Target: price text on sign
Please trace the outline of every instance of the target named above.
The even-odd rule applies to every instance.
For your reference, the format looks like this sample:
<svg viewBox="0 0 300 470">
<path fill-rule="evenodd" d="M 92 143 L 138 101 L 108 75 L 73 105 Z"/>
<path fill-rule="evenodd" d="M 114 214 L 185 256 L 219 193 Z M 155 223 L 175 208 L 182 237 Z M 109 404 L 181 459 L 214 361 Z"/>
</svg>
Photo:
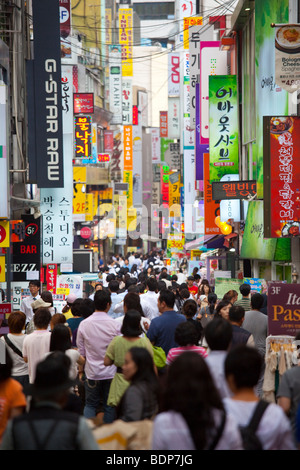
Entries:
<svg viewBox="0 0 300 470">
<path fill-rule="evenodd" d="M 59 295 L 68 295 L 70 293 L 70 289 L 66 288 L 57 288 L 56 290 L 56 294 Z"/>
</svg>

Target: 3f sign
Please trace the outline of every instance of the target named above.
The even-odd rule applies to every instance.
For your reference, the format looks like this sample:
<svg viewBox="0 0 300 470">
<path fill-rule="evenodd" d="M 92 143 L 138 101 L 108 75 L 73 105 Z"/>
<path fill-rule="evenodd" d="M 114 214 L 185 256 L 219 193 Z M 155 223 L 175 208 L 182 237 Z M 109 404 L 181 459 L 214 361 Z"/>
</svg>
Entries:
<svg viewBox="0 0 300 470">
<path fill-rule="evenodd" d="M 271 287 L 271 293 L 274 295 L 278 295 L 280 293 L 281 287 L 279 286 L 275 286 Z"/>
</svg>

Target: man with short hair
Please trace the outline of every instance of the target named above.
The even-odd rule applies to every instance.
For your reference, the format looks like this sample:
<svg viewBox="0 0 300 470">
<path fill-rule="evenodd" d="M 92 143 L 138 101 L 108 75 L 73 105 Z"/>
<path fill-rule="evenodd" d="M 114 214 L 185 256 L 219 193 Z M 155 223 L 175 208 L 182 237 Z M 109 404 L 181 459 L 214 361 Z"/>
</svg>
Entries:
<svg viewBox="0 0 300 470">
<path fill-rule="evenodd" d="M 255 346 L 253 335 L 249 331 L 245 330 L 242 326 L 245 316 L 245 312 L 244 308 L 238 305 L 234 304 L 229 311 L 229 322 L 231 322 L 233 335 L 232 339 L 231 348 L 239 344 L 245 344 L 248 346 Z"/>
<path fill-rule="evenodd" d="M 150 321 L 154 318 L 159 317 L 158 302 L 157 304 L 159 294 L 158 293 L 158 282 L 153 276 L 147 279 L 146 283 L 147 289 L 147 293 L 141 294 L 140 299 L 141 304 L 144 314 Z"/>
<path fill-rule="evenodd" d="M 31 280 L 29 283 L 29 287 L 30 295 L 22 300 L 20 307 L 20 311 L 22 311 L 26 316 L 26 326 L 32 319 L 34 314 L 31 305 L 35 301 L 40 298 L 39 292 L 40 288 L 40 281 L 38 280 Z"/>
<path fill-rule="evenodd" d="M 104 413 L 103 421 L 108 424 L 114 420 L 114 409 L 107 405 L 107 399 L 111 382 L 116 372 L 116 368 L 114 365 L 106 367 L 104 365 L 104 359 L 107 347 L 115 336 L 120 335 L 120 324 L 113 319 L 107 314 L 111 306 L 111 295 L 109 291 L 105 290 L 96 291 L 94 299 L 95 312 L 79 324 L 77 335 L 77 345 L 79 352 L 85 359 L 85 399 L 84 416 L 87 418 L 95 418 L 100 407 L 101 399 L 103 400 Z"/>
<path fill-rule="evenodd" d="M 69 377 L 69 373 L 71 362 L 68 356 L 59 350 L 50 354 L 37 365 L 35 381 L 28 392 L 34 398 L 33 404 L 28 412 L 9 420 L 1 444 L 1 450 L 100 450 L 84 417 L 77 413 L 71 412 L 65 409 L 73 382 Z"/>
<path fill-rule="evenodd" d="M 251 298 L 250 300 L 251 292 L 251 288 L 250 284 L 243 283 L 239 288 L 240 292 L 242 296 L 242 299 L 236 301 L 235 304 L 235 305 L 243 307 L 245 311 L 251 310 Z"/>
<path fill-rule="evenodd" d="M 119 281 L 115 279 L 109 282 L 108 287 L 109 290 L 111 295 L 111 306 L 108 312 L 108 315 L 114 319 L 120 316 L 121 316 L 121 314 L 115 313 L 114 310 L 117 304 L 123 301 L 125 294 L 126 296 L 126 291 L 119 293 Z"/>
<path fill-rule="evenodd" d="M 175 296 L 172 291 L 165 289 L 160 292 L 157 302 L 160 315 L 151 321 L 147 336 L 153 345 L 160 347 L 164 350 L 167 356 L 170 349 L 178 346 L 175 340 L 175 331 L 178 324 L 186 321 L 185 316 L 175 311 L 174 312 Z"/>
</svg>

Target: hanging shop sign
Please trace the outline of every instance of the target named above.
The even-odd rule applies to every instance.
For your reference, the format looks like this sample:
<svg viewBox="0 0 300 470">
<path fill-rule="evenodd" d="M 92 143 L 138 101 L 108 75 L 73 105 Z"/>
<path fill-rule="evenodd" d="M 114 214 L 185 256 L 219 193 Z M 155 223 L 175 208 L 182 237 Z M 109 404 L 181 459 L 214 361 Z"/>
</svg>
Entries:
<svg viewBox="0 0 300 470">
<path fill-rule="evenodd" d="M 48 264 L 46 267 L 46 276 L 47 290 L 53 293 L 54 294 L 56 294 L 57 271 L 57 264 Z"/>
<path fill-rule="evenodd" d="M 268 313 L 268 334 L 273 335 L 285 335 L 296 336 L 296 335 L 300 328 L 300 300 L 298 284 L 288 284 L 277 282 L 270 282 L 268 285 L 268 303 L 267 307 Z"/>
<path fill-rule="evenodd" d="M 300 154 L 300 118 L 290 116 L 264 117 L 265 154 L 264 171 L 264 191 L 265 209 L 264 213 L 265 229 L 265 237 L 275 238 L 282 237 L 291 237 L 300 236 L 300 166 L 299 162 Z"/>
<path fill-rule="evenodd" d="M 209 144 L 210 166 L 210 182 L 219 181 L 226 174 L 239 174 L 239 137 L 238 114 L 238 99 L 237 80 L 235 75 L 225 75 L 221 76 L 209 76 Z"/>
<path fill-rule="evenodd" d="M 122 76 L 124 77 L 133 76 L 133 8 L 120 8 L 119 11 L 119 43 L 122 48 Z"/>
<path fill-rule="evenodd" d="M 124 170 L 127 171 L 132 171 L 133 169 L 133 146 L 132 131 L 132 127 L 133 126 L 129 125 L 127 126 L 123 126 L 123 135 L 124 155 Z"/>
<path fill-rule="evenodd" d="M 18 242 L 14 242 L 12 245 L 12 269 L 14 281 L 25 281 L 31 277 L 32 278 L 39 279 L 40 265 L 40 245 L 41 241 L 40 218 L 35 219 L 33 215 L 23 215 L 22 219 L 25 225 L 25 237 L 24 241 Z"/>
<path fill-rule="evenodd" d="M 110 111 L 113 113 L 111 124 L 122 124 L 122 80 L 121 57 L 121 45 L 110 45 L 109 48 L 109 98 Z"/>
<path fill-rule="evenodd" d="M 180 95 L 180 54 L 171 52 L 168 55 L 168 96 L 175 97 L 179 97 Z"/>
<path fill-rule="evenodd" d="M 227 73 L 227 51 L 220 51 L 220 41 L 201 41 L 200 44 L 200 105 L 199 109 L 200 115 L 200 144 L 209 144 L 209 131 L 210 127 L 209 120 L 209 76 L 224 75 Z"/>
<path fill-rule="evenodd" d="M 248 199 L 256 195 L 256 181 L 252 180 L 250 181 L 228 181 L 212 182 L 212 198 L 217 201 L 229 199 Z"/>
<path fill-rule="evenodd" d="M 216 225 L 215 221 L 216 217 L 218 217 L 220 213 L 220 204 L 213 199 L 212 194 L 212 187 L 209 180 L 209 154 L 205 153 L 203 154 L 204 162 L 204 199 L 205 231 L 204 233 L 208 235 L 217 235 L 221 233 L 220 228 Z"/>
<path fill-rule="evenodd" d="M 38 161 L 37 182 L 38 188 L 45 188 L 64 187 L 63 156 L 62 114 L 61 103 L 62 99 L 61 82 L 61 55 L 60 32 L 59 0 L 33 0 L 32 5 L 34 28 L 34 59 L 33 63 L 34 83 L 34 100 L 35 150 Z"/>
<path fill-rule="evenodd" d="M 300 88 L 300 24 L 287 24 L 276 27 L 275 38 L 275 83 L 290 93 L 292 93 Z"/>
<path fill-rule="evenodd" d="M 90 116 L 75 116 L 74 120 L 75 122 L 75 158 L 90 158 L 92 155 L 92 125 Z"/>
<path fill-rule="evenodd" d="M 94 94 L 92 93 L 74 93 L 73 98 L 74 102 L 73 107 L 74 111 L 74 114 L 93 114 L 94 112 Z"/>
<path fill-rule="evenodd" d="M 169 137 L 168 136 L 168 111 L 160 111 L 160 137 L 165 138 Z"/>
<path fill-rule="evenodd" d="M 132 114 L 132 78 L 130 77 L 124 77 L 126 78 L 122 78 L 122 121 L 123 125 L 131 125 L 133 124 L 132 119 L 133 115 Z"/>
</svg>

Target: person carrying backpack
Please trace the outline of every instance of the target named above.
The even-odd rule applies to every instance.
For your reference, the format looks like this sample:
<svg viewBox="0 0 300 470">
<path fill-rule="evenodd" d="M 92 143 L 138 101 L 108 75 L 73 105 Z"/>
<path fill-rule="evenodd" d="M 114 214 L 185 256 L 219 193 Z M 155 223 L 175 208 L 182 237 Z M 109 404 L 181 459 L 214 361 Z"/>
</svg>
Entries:
<svg viewBox="0 0 300 470">
<path fill-rule="evenodd" d="M 31 406 L 29 411 L 9 421 L 4 433 L 0 450 L 100 450 L 94 438 L 90 428 L 85 418 L 79 414 L 66 409 L 67 402 L 71 387 L 75 383 L 69 378 L 70 358 L 60 351 L 56 351 L 47 356 L 45 360 L 37 363 L 35 383 L 30 385 L 27 391 L 31 398 Z"/>
<path fill-rule="evenodd" d="M 277 404 L 264 402 L 255 393 L 255 387 L 259 379 L 262 366 L 263 358 L 255 348 L 244 345 L 238 345 L 228 352 L 224 365 L 225 375 L 229 387 L 233 395 L 223 399 L 224 407 L 235 419 L 239 426 L 243 442 L 243 446 L 245 450 L 296 450 L 294 439 L 290 423 L 287 417 L 283 411 Z"/>
</svg>

